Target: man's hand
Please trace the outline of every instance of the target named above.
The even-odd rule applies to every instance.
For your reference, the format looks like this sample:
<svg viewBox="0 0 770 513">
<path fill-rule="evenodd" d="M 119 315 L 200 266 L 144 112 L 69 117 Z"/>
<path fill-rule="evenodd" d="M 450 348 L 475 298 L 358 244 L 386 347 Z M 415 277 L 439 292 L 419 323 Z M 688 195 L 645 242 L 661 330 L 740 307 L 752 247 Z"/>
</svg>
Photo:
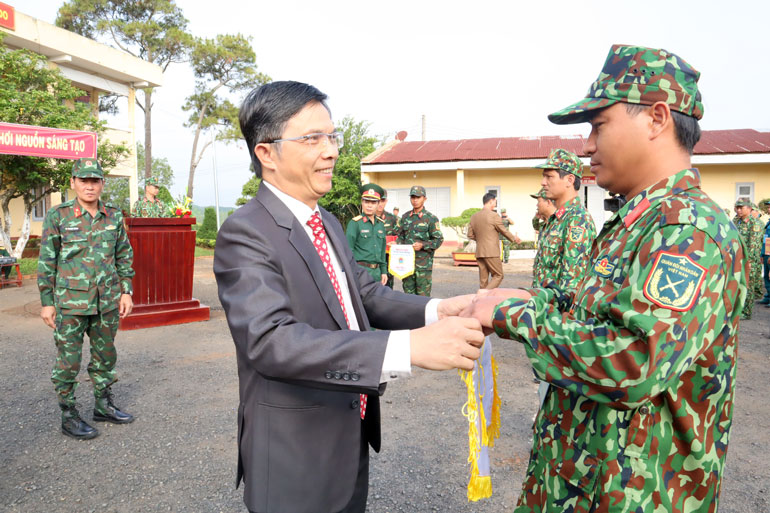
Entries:
<svg viewBox="0 0 770 513">
<path fill-rule="evenodd" d="M 55 330 L 55 323 L 56 311 L 54 306 L 43 306 L 41 309 L 40 316 L 46 325 Z"/>
<path fill-rule="evenodd" d="M 388 275 L 386 274 L 381 274 L 381 284 L 385 286 L 388 280 Z"/>
<path fill-rule="evenodd" d="M 467 370 L 472 370 L 474 365 L 473 361 L 480 357 L 480 348 L 483 344 L 484 338 L 479 321 L 469 318 L 449 317 L 425 327 L 410 331 L 410 341 L 411 363 L 416 366 L 431 370 L 446 370 L 456 368 Z"/>
<path fill-rule="evenodd" d="M 457 316 L 468 307 L 476 296 L 472 293 L 467 295 L 462 295 L 440 300 L 438 304 L 437 311 L 439 320 L 451 316 Z"/>
<path fill-rule="evenodd" d="M 515 243 L 520 244 L 521 242 L 521 240 L 517 234 L 514 234 L 514 239 Z"/>
<path fill-rule="evenodd" d="M 133 308 L 133 303 L 131 294 L 121 294 L 120 299 L 119 308 L 119 312 L 120 318 L 124 318 L 128 316 L 131 312 Z"/>
<path fill-rule="evenodd" d="M 419 251 L 419 250 L 423 249 L 423 243 L 419 241 L 413 243 L 413 247 L 415 251 Z"/>
<path fill-rule="evenodd" d="M 528 299 L 532 296 L 527 292 L 520 289 L 480 289 L 470 305 L 460 315 L 464 317 L 468 317 L 476 319 L 481 325 L 485 334 L 487 335 L 493 332 L 492 326 L 493 314 L 498 305 L 507 299 L 512 298 Z"/>
</svg>

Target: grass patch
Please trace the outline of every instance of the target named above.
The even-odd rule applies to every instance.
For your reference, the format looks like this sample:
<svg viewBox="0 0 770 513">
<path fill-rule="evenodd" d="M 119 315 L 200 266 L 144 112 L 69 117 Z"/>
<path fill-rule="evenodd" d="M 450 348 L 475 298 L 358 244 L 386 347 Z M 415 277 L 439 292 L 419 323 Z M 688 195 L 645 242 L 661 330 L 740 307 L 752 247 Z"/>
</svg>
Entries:
<svg viewBox="0 0 770 513">
<path fill-rule="evenodd" d="M 23 258 L 17 261 L 20 265 L 20 268 L 22 275 L 36 274 L 37 272 L 38 258 Z"/>
<path fill-rule="evenodd" d="M 215 253 L 213 248 L 204 248 L 196 246 L 195 249 L 195 257 L 206 256 L 211 256 Z"/>
</svg>

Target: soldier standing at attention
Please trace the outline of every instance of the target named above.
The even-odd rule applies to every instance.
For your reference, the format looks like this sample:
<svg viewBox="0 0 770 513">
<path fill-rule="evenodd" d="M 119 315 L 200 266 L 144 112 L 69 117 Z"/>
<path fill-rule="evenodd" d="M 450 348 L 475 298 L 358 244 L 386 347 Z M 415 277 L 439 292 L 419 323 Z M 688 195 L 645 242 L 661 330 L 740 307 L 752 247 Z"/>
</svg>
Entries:
<svg viewBox="0 0 770 513">
<path fill-rule="evenodd" d="M 550 285 L 557 287 L 564 295 L 572 295 L 587 270 L 591 246 L 596 234 L 594 222 L 582 204 L 578 195 L 582 173 L 582 163 L 576 154 L 563 149 L 556 149 L 551 152 L 547 161 L 535 167 L 543 169 L 541 185 L 547 198 L 553 201 L 556 210 L 548 219 L 542 230 L 534 267 L 533 287 L 545 288 Z"/>
<path fill-rule="evenodd" d="M 757 259 L 757 265 L 752 265 L 752 280 L 754 284 L 754 300 L 757 301 L 763 297 L 762 286 L 762 259 L 761 255 L 763 251 L 763 235 L 760 235 L 759 248 L 759 256 Z M 760 233 L 762 231 L 763 225 L 761 218 L 761 212 L 758 206 L 752 202 L 751 205 L 752 210 L 751 214 L 759 228 Z"/>
<path fill-rule="evenodd" d="M 545 189 L 541 187 L 537 194 L 531 194 L 530 197 L 537 200 L 536 207 L 536 213 L 532 220 L 532 224 L 533 228 L 537 234 L 536 249 L 539 251 L 540 242 L 543 230 L 550 216 L 555 212 L 556 208 L 553 200 L 548 199 L 545 192 Z"/>
<path fill-rule="evenodd" d="M 548 117 L 557 124 L 589 122 L 592 128 L 584 147 L 599 186 L 628 200 L 605 224 L 592 246 L 589 269 L 572 298 L 555 287 L 490 291 L 474 301 L 472 314 L 501 337 L 520 341 L 538 377 L 553 384 L 535 420 L 530 462 L 515 513 L 554 511 L 638 513 L 716 513 L 728 446 L 734 402 L 739 314 L 747 298 L 746 261 L 739 233 L 722 209 L 701 190 L 699 171 L 691 166 L 692 149 L 699 139 L 703 106 L 697 83 L 700 74 L 681 58 L 665 50 L 613 45 L 601 73 L 584 99 Z"/>
<path fill-rule="evenodd" d="M 119 209 L 102 203 L 99 199 L 104 185 L 103 171 L 95 159 L 85 158 L 74 162 L 70 185 L 77 197 L 49 210 L 44 221 L 38 268 L 38 283 L 42 307 L 40 317 L 54 332 L 57 356 L 52 372 L 52 378 L 62 415 L 62 433 L 78 439 L 90 439 L 98 435 L 98 431 L 81 419 L 76 407 L 75 392 L 80 364 L 84 333 L 88 333 L 91 355 L 88 373 L 94 388 L 95 402 L 92 420 L 119 423 L 133 422 L 133 416 L 118 409 L 113 402 L 110 387 L 117 381 L 115 367 L 117 357 L 114 342 L 120 317 L 126 317 L 132 310 L 133 253 L 123 223 L 123 217 Z"/>
<path fill-rule="evenodd" d="M 411 244 L 415 251 L 415 273 L 403 279 L 402 283 L 404 292 L 424 296 L 430 296 L 432 287 L 432 276 L 433 256 L 436 249 L 440 247 L 443 242 L 443 237 L 437 217 L 423 208 L 427 197 L 423 186 L 413 186 L 410 190 L 410 199 L 413 209 L 403 214 L 399 233 L 398 244 Z"/>
<path fill-rule="evenodd" d="M 377 215 L 382 221 L 385 226 L 386 236 L 397 236 L 399 231 L 399 221 L 395 213 L 390 213 L 385 210 L 387 203 L 387 190 L 382 189 L 382 196 L 377 208 Z M 392 289 L 394 282 L 394 276 L 388 272 L 386 285 Z M 386 250 L 386 270 L 389 263 L 390 254 Z M 398 210 L 395 208 L 394 212 Z"/>
<path fill-rule="evenodd" d="M 509 257 L 510 257 L 511 243 L 501 232 L 498 237 L 502 241 L 503 247 L 503 263 L 508 263 Z M 500 208 L 500 214 L 501 218 L 504 229 L 510 231 L 510 227 L 513 223 L 507 215 L 507 212 L 505 208 Z"/>
<path fill-rule="evenodd" d="M 132 213 L 132 217 L 156 218 L 169 217 L 168 208 L 157 196 L 160 192 L 158 179 L 154 177 L 146 178 L 145 187 L 145 196 L 137 201 L 134 206 Z"/>
<path fill-rule="evenodd" d="M 386 246 L 386 231 L 382 220 L 375 215 L 376 210 L 381 198 L 383 189 L 375 184 L 368 184 L 363 186 L 362 199 L 362 215 L 357 216 L 348 222 L 346 233 L 346 237 L 354 258 L 371 276 L 375 280 L 385 285 L 387 281 Z"/>
<path fill-rule="evenodd" d="M 753 216 L 751 202 L 745 198 L 741 198 L 735 202 L 735 208 L 736 216 L 733 221 L 737 227 L 746 247 L 747 257 L 749 264 L 749 273 L 746 278 L 749 284 L 749 295 L 744 306 L 741 319 L 746 320 L 750 320 L 753 312 L 755 290 L 758 282 L 761 282 L 761 256 L 763 236 L 763 232 L 761 221 Z"/>
</svg>

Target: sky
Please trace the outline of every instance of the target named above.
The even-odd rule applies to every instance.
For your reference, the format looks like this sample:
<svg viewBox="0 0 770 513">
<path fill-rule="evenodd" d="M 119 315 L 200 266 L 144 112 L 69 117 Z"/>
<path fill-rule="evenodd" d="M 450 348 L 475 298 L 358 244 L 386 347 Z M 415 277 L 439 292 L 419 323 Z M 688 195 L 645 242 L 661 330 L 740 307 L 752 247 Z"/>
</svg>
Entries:
<svg viewBox="0 0 770 513">
<path fill-rule="evenodd" d="M 323 2 L 304 0 L 262 2 L 178 0 L 188 21 L 191 34 L 202 37 L 235 32 L 251 37 L 259 71 L 276 80 L 294 80 L 311 83 L 329 96 L 328 102 L 335 120 L 348 116 L 370 123 L 370 133 L 392 139 L 397 131 L 408 131 L 407 140 L 421 140 L 422 115 L 426 116 L 427 140 L 552 135 L 588 135 L 588 124 L 560 126 L 549 123 L 546 115 L 582 98 L 598 74 L 611 45 L 617 43 L 664 48 L 681 56 L 703 74 L 699 83 L 706 112 L 700 126 L 705 130 L 749 128 L 770 131 L 770 103 L 765 92 L 770 82 L 770 38 L 767 31 L 770 3 L 762 0 L 613 2 L 578 0 L 529 2 L 508 0 L 444 1 L 424 0 L 377 2 L 340 0 Z M 188 115 L 180 109 L 185 97 L 193 92 L 194 79 L 186 64 L 170 66 L 154 96 L 153 123 L 153 157 L 166 157 L 175 171 L 174 197 L 184 192 L 188 178 L 193 131 L 182 126 Z M 220 206 L 233 206 L 250 174 L 245 142 L 216 146 Z M 195 204 L 214 205 L 214 152 L 208 150 L 195 174 Z M 53 23 L 62 0 L 3 0 L 28 15 Z M 137 140 L 143 139 L 141 109 L 137 109 Z"/>
</svg>

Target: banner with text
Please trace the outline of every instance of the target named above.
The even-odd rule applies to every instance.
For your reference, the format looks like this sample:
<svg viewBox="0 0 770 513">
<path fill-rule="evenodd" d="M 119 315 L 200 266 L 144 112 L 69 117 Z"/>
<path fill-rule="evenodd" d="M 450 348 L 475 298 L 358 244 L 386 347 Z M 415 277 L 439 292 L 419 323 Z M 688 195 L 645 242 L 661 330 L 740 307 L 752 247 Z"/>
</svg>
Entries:
<svg viewBox="0 0 770 513">
<path fill-rule="evenodd" d="M 0 122 L 0 154 L 32 156 L 65 159 L 96 158 L 97 150 L 97 134 L 93 132 L 71 130 L 5 123 Z"/>
</svg>

